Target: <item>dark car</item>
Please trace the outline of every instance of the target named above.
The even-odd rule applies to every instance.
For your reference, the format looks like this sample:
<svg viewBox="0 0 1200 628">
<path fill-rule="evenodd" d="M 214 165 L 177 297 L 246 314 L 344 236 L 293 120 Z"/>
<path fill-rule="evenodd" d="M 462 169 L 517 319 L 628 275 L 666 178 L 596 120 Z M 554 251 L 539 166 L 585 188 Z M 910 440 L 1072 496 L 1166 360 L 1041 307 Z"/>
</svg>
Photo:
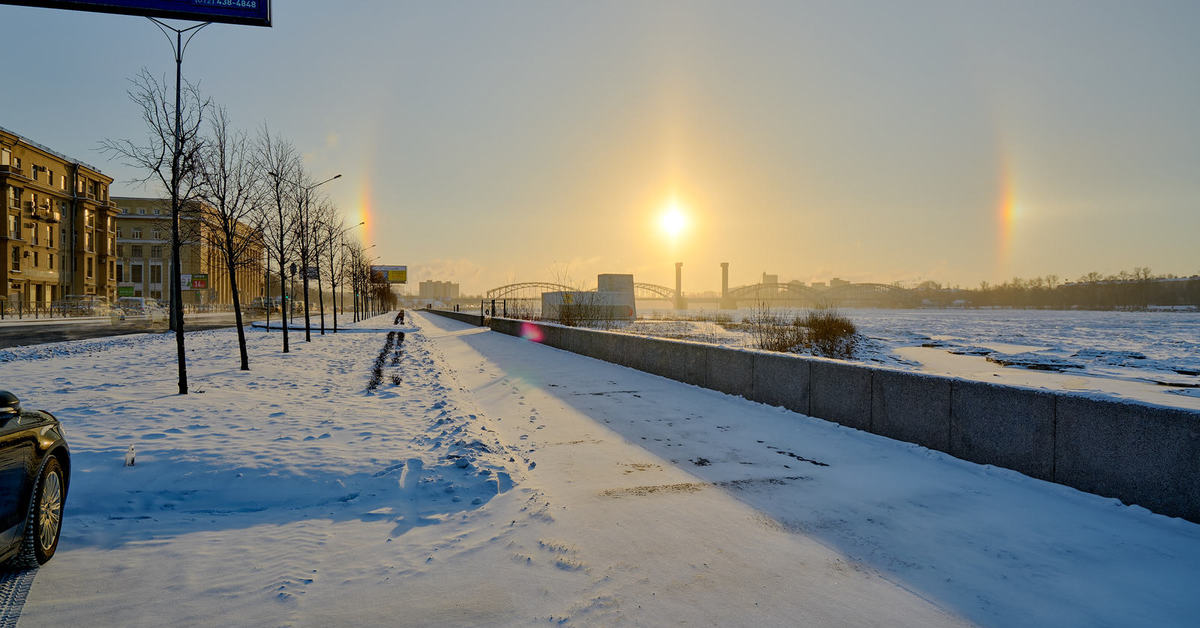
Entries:
<svg viewBox="0 0 1200 628">
<path fill-rule="evenodd" d="M 63 510 L 69 481 L 70 456 L 60 423 L 53 415 L 43 411 L 23 411 L 16 396 L 6 391 L 0 391 L 0 566 L 19 569 L 35 567 L 48 561 L 55 553 L 60 535 Z"/>
</svg>

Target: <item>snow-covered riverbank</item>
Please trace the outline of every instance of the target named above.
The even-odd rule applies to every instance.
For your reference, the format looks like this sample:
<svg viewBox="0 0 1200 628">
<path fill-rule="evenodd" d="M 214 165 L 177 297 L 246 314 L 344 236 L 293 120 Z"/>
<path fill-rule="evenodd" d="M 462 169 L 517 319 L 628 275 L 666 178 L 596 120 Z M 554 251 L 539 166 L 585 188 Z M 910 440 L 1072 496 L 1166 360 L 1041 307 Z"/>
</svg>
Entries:
<svg viewBox="0 0 1200 628">
<path fill-rule="evenodd" d="M 484 625 L 572 624 L 863 625 L 1189 625 L 1200 608 L 1192 593 L 1200 575 L 1200 526 L 998 469 L 969 464 L 932 451 L 435 317 L 416 313 L 409 328 L 393 327 L 390 315 L 364 322 L 361 331 L 294 341 L 292 354 L 280 355 L 278 332 L 251 332 L 251 373 L 239 372 L 231 330 L 189 333 L 192 395 L 174 396 L 173 337 L 139 336 L 43 347 L 0 365 L 1 379 L 31 407 L 46 407 L 62 418 L 75 458 L 60 554 L 37 574 L 22 613 L 22 625 Z M 365 389 L 381 357 L 381 385 L 370 395 Z M 122 466 L 130 443 L 137 451 L 137 466 Z"/>
</svg>

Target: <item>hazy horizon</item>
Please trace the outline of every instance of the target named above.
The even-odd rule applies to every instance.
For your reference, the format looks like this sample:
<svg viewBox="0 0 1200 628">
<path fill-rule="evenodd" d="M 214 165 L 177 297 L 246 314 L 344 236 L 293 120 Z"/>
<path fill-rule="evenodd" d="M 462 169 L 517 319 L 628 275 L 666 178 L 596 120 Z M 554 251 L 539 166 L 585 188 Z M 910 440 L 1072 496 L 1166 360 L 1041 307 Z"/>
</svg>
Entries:
<svg viewBox="0 0 1200 628">
<path fill-rule="evenodd" d="M 368 220 L 363 238 L 386 264 L 408 264 L 411 293 L 422 279 L 457 281 L 468 294 L 515 281 L 566 280 L 590 285 L 598 272 L 634 273 L 636 280 L 674 286 L 674 262 L 682 262 L 685 292 L 720 290 L 720 262 L 730 262 L 730 285 L 756 283 L 765 271 L 787 281 L 937 282 L 965 287 L 1053 273 L 1065 279 L 1143 267 L 1184 276 L 1200 272 L 1200 118 L 1200 5 L 1184 2 L 843 3 L 729 2 L 435 4 L 274 2 L 272 29 L 214 24 L 195 36 L 184 60 L 184 76 L 229 110 L 235 124 L 251 132 L 264 123 L 296 144 L 315 178 L 345 175 L 323 188 L 352 223 Z M 138 174 L 97 151 L 103 138 L 141 137 L 140 119 L 125 95 L 127 80 L 143 67 L 169 79 L 174 64 L 164 35 L 142 18 L 0 5 L 10 51 L 24 51 L 9 72 L 10 95 L 0 107 L 0 125 L 114 176 L 113 196 L 155 195 L 127 183 Z M 674 205 L 679 217 L 665 226 L 662 217 Z"/>
</svg>

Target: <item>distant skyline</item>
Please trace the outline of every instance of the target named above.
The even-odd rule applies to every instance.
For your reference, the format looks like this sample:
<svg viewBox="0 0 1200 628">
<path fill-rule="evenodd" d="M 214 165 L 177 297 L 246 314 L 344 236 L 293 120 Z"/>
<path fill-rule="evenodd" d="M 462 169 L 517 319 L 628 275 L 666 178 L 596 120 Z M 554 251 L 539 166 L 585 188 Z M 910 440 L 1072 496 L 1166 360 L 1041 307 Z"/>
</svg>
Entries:
<svg viewBox="0 0 1200 628">
<path fill-rule="evenodd" d="M 331 3 L 298 0 L 274 3 L 272 29 L 214 24 L 199 33 L 188 48 L 183 72 L 251 134 L 264 123 L 296 144 L 314 177 L 345 176 L 323 188 L 352 223 L 369 221 L 361 236 L 385 264 L 408 264 L 411 284 L 428 279 L 455 281 L 469 294 L 514 281 L 566 279 L 591 285 L 600 272 L 633 273 L 638 281 L 674 285 L 674 262 L 684 262 L 684 291 L 719 290 L 721 261 L 731 262 L 731 285 L 754 283 L 767 271 L 785 281 L 935 281 L 967 287 L 1053 273 L 1066 279 L 1149 266 L 1155 273 L 1200 274 L 1200 4 L 1193 2 L 726 2 L 698 0 L 645 2 Z M 97 151 L 103 138 L 140 137 L 143 128 L 124 90 L 141 67 L 173 80 L 173 60 L 164 35 L 143 18 L 0 5 L 9 56 L 0 125 L 114 176 L 113 196 L 155 195 L 128 182 L 139 175 Z M 677 218 L 662 220 L 673 204 Z"/>
</svg>

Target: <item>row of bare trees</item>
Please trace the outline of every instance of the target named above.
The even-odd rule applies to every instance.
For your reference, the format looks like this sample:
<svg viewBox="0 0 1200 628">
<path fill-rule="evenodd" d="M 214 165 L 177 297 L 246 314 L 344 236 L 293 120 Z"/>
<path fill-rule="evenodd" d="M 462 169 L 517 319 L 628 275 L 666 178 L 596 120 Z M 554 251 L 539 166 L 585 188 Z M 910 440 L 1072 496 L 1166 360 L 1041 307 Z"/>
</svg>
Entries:
<svg viewBox="0 0 1200 628">
<path fill-rule="evenodd" d="M 179 260 L 180 247 L 186 242 L 203 242 L 217 251 L 229 276 L 236 321 L 241 370 L 250 370 L 242 313 L 243 296 L 237 283 L 238 271 L 265 264 L 264 305 L 270 315 L 272 271 L 283 296 L 288 275 L 299 270 L 303 285 L 305 342 L 312 339 L 310 280 L 316 279 L 320 311 L 320 334 L 325 334 L 324 284 L 336 298 L 340 288 L 353 287 L 355 321 L 365 309 L 369 298 L 382 304 L 392 293 L 374 279 L 366 249 L 348 233 L 357 225 L 347 226 L 333 202 L 316 189 L 341 175 L 316 183 L 293 144 L 263 124 L 253 136 L 234 127 L 227 110 L 203 96 L 195 85 L 186 82 L 181 86 L 178 110 L 166 82 L 144 70 L 132 79 L 128 94 L 141 113 L 147 131 L 143 139 L 104 140 L 102 149 L 145 174 L 138 182 L 153 185 L 172 198 L 171 219 L 171 327 L 175 331 L 178 356 L 180 394 L 187 393 Z M 290 352 L 289 323 L 292 307 L 284 296 L 281 309 L 282 352 Z M 333 307 L 333 332 L 337 331 L 337 303 Z"/>
</svg>

